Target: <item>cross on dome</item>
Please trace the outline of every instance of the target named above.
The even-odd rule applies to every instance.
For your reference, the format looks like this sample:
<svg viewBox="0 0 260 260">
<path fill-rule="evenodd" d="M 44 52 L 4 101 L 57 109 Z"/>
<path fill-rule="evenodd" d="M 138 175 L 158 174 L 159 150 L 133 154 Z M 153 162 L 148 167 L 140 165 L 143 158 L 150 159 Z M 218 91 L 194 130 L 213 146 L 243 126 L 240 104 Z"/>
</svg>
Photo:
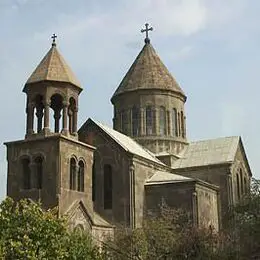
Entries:
<svg viewBox="0 0 260 260">
<path fill-rule="evenodd" d="M 146 42 L 144 43 L 150 43 L 150 40 L 148 36 L 148 32 L 153 30 L 153 27 L 150 27 L 149 29 L 149 25 L 147 22 L 145 25 L 145 29 L 141 29 L 141 33 L 145 33 L 144 32 L 146 33 L 146 37 L 144 41 Z"/>
</svg>

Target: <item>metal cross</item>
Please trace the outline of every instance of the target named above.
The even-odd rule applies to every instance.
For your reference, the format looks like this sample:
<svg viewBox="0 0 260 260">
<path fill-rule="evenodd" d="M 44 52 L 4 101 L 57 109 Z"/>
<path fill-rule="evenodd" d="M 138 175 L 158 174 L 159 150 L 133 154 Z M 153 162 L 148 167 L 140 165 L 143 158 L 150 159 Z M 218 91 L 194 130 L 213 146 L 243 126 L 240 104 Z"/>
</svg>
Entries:
<svg viewBox="0 0 260 260">
<path fill-rule="evenodd" d="M 56 41 L 57 35 L 54 33 L 51 37 L 53 41 L 52 42 L 52 46 L 56 46 Z"/>
<path fill-rule="evenodd" d="M 149 25 L 147 22 L 145 25 L 145 29 L 141 29 L 141 33 L 145 32 L 146 33 L 146 37 L 144 41 L 146 42 L 144 43 L 150 43 L 150 40 L 148 36 L 148 32 L 153 30 L 153 27 L 150 27 L 149 29 Z"/>
</svg>

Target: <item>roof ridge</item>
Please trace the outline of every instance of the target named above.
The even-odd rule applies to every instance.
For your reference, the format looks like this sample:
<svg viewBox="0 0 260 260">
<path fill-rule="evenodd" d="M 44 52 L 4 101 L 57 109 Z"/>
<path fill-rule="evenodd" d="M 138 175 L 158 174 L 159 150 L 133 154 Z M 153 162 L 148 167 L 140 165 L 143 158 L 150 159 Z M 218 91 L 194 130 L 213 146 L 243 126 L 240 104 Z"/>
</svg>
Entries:
<svg viewBox="0 0 260 260">
<path fill-rule="evenodd" d="M 112 139 L 116 140 L 116 141 L 120 146 L 124 148 L 124 150 L 142 157 L 147 159 L 151 161 L 151 160 L 155 162 L 162 164 L 160 165 L 165 165 L 155 156 L 156 155 L 149 150 L 141 145 L 130 137 L 112 128 L 101 123 L 100 122 L 90 118 L 89 119 L 105 131 Z M 142 156 L 139 152 L 135 151 L 134 153 L 134 148 L 130 149 L 127 146 L 124 142 L 117 137 L 115 135 L 119 135 L 119 137 L 124 138 L 125 138 L 129 141 L 135 144 L 138 148 L 142 150 L 149 155 L 150 158 L 147 157 L 143 154 Z M 113 132 L 116 134 L 114 135 L 112 135 L 111 132 Z"/>
</svg>

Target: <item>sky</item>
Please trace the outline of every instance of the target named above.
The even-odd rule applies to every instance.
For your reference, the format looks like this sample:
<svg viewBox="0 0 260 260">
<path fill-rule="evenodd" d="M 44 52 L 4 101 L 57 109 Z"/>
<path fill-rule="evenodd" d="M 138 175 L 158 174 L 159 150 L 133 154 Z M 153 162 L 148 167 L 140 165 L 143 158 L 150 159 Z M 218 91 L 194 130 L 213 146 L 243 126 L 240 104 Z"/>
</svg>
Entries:
<svg viewBox="0 0 260 260">
<path fill-rule="evenodd" d="M 0 142 L 0 200 L 6 195 L 6 177 L 7 173 L 6 152 L 3 142 L 23 139 L 25 134 L 25 94 L 21 92 L 25 82 L 51 46 L 51 34 L 57 33 L 57 47 L 80 81 L 84 90 L 80 96 L 79 113 L 79 127 L 87 118 L 91 117 L 108 125 L 112 126 L 112 108 L 110 98 L 143 46 L 144 35 L 139 32 L 147 21 L 155 29 L 150 33 L 151 43 L 165 64 L 181 86 L 188 98 L 185 107 L 187 119 L 187 134 L 190 141 L 237 135 L 241 135 L 254 177 L 260 178 L 260 164 L 258 147 L 260 146 L 260 122 L 258 112 L 260 89 L 259 83 L 260 67 L 260 1 L 254 0 L 126 0 L 87 0 L 68 1 L 60 0 L 0 0 L 0 22 L 1 26 L 0 49 Z"/>
</svg>

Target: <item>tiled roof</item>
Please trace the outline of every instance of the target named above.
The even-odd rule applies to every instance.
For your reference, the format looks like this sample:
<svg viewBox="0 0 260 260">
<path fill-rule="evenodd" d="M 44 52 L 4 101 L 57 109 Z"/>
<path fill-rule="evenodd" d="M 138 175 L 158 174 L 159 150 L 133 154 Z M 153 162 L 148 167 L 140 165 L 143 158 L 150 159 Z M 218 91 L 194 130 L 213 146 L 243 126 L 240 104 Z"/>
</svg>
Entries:
<svg viewBox="0 0 260 260">
<path fill-rule="evenodd" d="M 140 145 L 135 141 L 129 137 L 115 130 L 96 121 L 92 119 L 88 119 L 92 121 L 99 127 L 115 141 L 126 151 L 144 158 L 157 163 L 158 164 L 165 165 L 158 159 L 157 159 L 155 155 L 151 152 L 145 148 Z"/>
<path fill-rule="evenodd" d="M 231 162 L 234 160 L 235 156 L 239 144 L 240 136 L 234 136 L 232 137 L 226 137 L 215 139 L 207 140 L 192 142 L 187 146 L 183 150 L 180 155 L 179 153 L 180 158 L 175 161 L 172 167 L 174 169 L 192 167 L 200 166 L 204 166 L 216 164 Z"/>
<path fill-rule="evenodd" d="M 167 172 L 161 171 L 157 171 L 151 178 L 147 180 L 145 185 L 163 184 L 170 183 L 182 182 L 193 181 L 194 179 L 186 177 L 179 175 L 174 174 Z"/>
<path fill-rule="evenodd" d="M 80 88 L 80 84 L 78 80 L 76 78 L 74 74 L 62 56 L 57 49 L 57 48 L 54 44 L 51 48 L 41 61 L 29 78 L 26 83 L 27 84 L 34 83 L 42 81 L 52 81 L 67 82 L 72 84 Z"/>
<path fill-rule="evenodd" d="M 142 89 L 158 89 L 171 90 L 180 93 L 184 96 L 186 96 L 176 81 L 163 63 L 150 43 L 146 43 L 127 73 L 121 82 L 119 86 L 115 92 L 112 98 L 122 93 Z"/>
</svg>

